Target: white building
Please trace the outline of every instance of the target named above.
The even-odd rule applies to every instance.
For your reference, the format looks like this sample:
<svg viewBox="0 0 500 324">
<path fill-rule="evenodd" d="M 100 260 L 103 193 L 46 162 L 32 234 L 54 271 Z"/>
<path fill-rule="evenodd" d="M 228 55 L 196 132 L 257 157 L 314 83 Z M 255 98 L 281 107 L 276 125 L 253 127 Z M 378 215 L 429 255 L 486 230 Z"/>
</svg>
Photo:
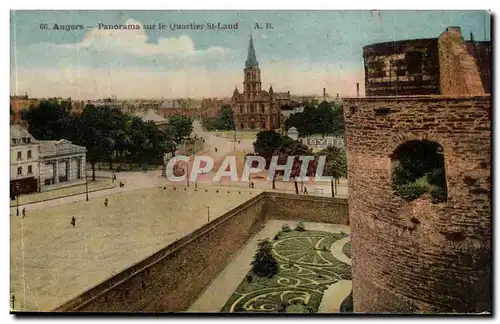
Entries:
<svg viewBox="0 0 500 324">
<path fill-rule="evenodd" d="M 26 131 L 25 129 L 18 125 L 10 125 L 10 173 L 11 189 L 13 185 L 16 191 L 23 193 L 35 192 L 39 190 L 40 174 L 39 170 L 40 166 L 39 155 L 39 142 L 35 140 L 33 136 Z"/>
<path fill-rule="evenodd" d="M 40 141 L 40 150 L 41 166 L 40 170 L 41 186 L 42 191 L 63 187 L 81 184 L 85 184 L 86 149 L 85 147 L 73 144 L 69 141 L 65 140 L 54 141 L 53 139 L 46 141 Z"/>
</svg>

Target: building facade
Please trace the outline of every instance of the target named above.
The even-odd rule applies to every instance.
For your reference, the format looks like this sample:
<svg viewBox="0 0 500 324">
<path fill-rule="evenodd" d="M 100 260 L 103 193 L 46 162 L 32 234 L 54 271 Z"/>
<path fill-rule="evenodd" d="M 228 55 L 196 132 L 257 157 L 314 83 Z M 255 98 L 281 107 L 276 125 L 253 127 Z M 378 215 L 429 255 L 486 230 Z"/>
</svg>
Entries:
<svg viewBox="0 0 500 324">
<path fill-rule="evenodd" d="M 268 91 L 262 90 L 261 71 L 256 56 L 252 38 L 250 38 L 247 60 L 245 64 L 244 73 L 243 91 L 241 94 L 236 86 L 232 97 L 231 104 L 234 114 L 234 120 L 236 129 L 241 130 L 275 130 L 281 128 L 281 107 L 290 103 L 290 92 L 281 93 L 275 92 L 271 85 Z"/>
<path fill-rule="evenodd" d="M 39 149 L 39 142 L 35 140 L 33 136 L 26 131 L 25 129 L 18 125 L 10 125 L 10 176 L 11 192 L 15 194 L 25 194 L 39 191 L 40 172 Z"/>
<path fill-rule="evenodd" d="M 87 148 L 73 144 L 69 141 L 65 140 L 51 141 L 40 141 L 40 175 L 41 191 L 43 191 L 85 183 L 86 149 Z"/>
<path fill-rule="evenodd" d="M 491 42 L 475 42 L 471 34 L 471 41 L 464 41 L 459 27 L 448 27 L 445 32 L 436 38 L 396 41 L 387 42 L 369 45 L 363 48 L 363 52 L 365 75 L 365 90 L 367 96 L 423 95 L 444 94 L 474 93 L 478 94 L 489 93 L 491 88 Z M 461 85 L 461 89 L 453 89 L 457 85 Z M 479 71 L 479 73 L 469 73 L 473 70 Z M 466 78 L 468 80 L 456 80 L 458 79 Z"/>
</svg>

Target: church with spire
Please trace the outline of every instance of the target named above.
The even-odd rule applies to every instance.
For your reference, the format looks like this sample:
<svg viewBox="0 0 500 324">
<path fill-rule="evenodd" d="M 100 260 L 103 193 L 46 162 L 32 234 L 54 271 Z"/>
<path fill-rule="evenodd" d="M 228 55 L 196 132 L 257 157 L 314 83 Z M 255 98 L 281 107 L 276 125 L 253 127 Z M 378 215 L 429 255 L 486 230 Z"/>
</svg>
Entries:
<svg viewBox="0 0 500 324">
<path fill-rule="evenodd" d="M 281 111 L 281 107 L 290 103 L 290 95 L 289 91 L 284 93 L 274 92 L 271 84 L 268 91 L 262 89 L 261 74 L 254 47 L 251 35 L 247 58 L 245 64 L 244 73 L 243 92 L 239 91 L 237 85 L 234 91 L 231 100 L 231 106 L 234 113 L 234 119 L 236 130 L 275 130 L 280 128 Z"/>
</svg>

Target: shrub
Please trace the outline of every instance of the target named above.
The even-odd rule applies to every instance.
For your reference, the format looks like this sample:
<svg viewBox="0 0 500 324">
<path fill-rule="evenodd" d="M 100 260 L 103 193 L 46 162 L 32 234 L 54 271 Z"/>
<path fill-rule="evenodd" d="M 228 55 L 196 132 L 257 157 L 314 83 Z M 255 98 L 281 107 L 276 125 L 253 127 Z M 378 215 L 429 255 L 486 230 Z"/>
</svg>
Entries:
<svg viewBox="0 0 500 324">
<path fill-rule="evenodd" d="M 275 241 L 279 239 L 279 237 L 277 233 L 274 237 L 274 239 Z"/>
<path fill-rule="evenodd" d="M 430 193 L 433 198 L 435 202 L 442 202 L 446 201 L 447 197 L 447 194 L 445 190 L 441 187 L 436 186 L 432 186 Z"/>
<path fill-rule="evenodd" d="M 409 183 L 397 186 L 395 190 L 397 195 L 398 195 L 404 199 L 410 201 L 418 198 L 424 193 L 427 191 L 427 187 L 422 185 L 421 183 L 415 182 L 411 182 L 413 183 Z"/>
<path fill-rule="evenodd" d="M 251 274 L 247 274 L 246 276 L 246 280 L 249 284 L 250 283 L 253 281 L 253 276 Z"/>
<path fill-rule="evenodd" d="M 283 226 L 282 224 L 282 232 L 287 232 L 291 231 L 290 226 L 288 224 L 284 224 Z"/>
<path fill-rule="evenodd" d="M 269 240 L 267 239 L 259 241 L 257 251 L 252 262 L 252 270 L 254 274 L 260 277 L 267 277 L 272 278 L 278 271 L 278 264 L 272 253 L 272 246 Z"/>
<path fill-rule="evenodd" d="M 302 232 L 306 230 L 305 227 L 304 223 L 303 222 L 299 222 L 296 227 L 295 230 L 298 231 Z"/>
</svg>

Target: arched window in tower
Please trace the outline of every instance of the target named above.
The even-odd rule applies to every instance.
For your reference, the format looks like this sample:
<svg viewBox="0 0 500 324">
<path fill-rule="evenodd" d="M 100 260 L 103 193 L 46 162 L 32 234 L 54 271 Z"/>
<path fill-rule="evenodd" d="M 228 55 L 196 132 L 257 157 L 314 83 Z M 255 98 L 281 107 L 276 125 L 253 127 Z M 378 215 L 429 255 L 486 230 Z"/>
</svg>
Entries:
<svg viewBox="0 0 500 324">
<path fill-rule="evenodd" d="M 265 105 L 263 104 L 261 104 L 261 113 L 265 113 Z"/>
<path fill-rule="evenodd" d="M 250 72 L 247 72 L 246 77 L 247 75 L 247 79 L 250 79 L 251 75 Z"/>
<path fill-rule="evenodd" d="M 427 140 L 411 140 L 400 145 L 396 148 L 391 156 L 392 168 L 392 186 L 395 194 L 409 201 L 416 199 L 427 193 L 432 197 L 432 203 L 446 202 L 447 198 L 447 185 L 443 149 L 439 143 Z"/>
<path fill-rule="evenodd" d="M 250 91 L 251 89 L 251 84 L 247 84 L 247 90 Z"/>
</svg>

